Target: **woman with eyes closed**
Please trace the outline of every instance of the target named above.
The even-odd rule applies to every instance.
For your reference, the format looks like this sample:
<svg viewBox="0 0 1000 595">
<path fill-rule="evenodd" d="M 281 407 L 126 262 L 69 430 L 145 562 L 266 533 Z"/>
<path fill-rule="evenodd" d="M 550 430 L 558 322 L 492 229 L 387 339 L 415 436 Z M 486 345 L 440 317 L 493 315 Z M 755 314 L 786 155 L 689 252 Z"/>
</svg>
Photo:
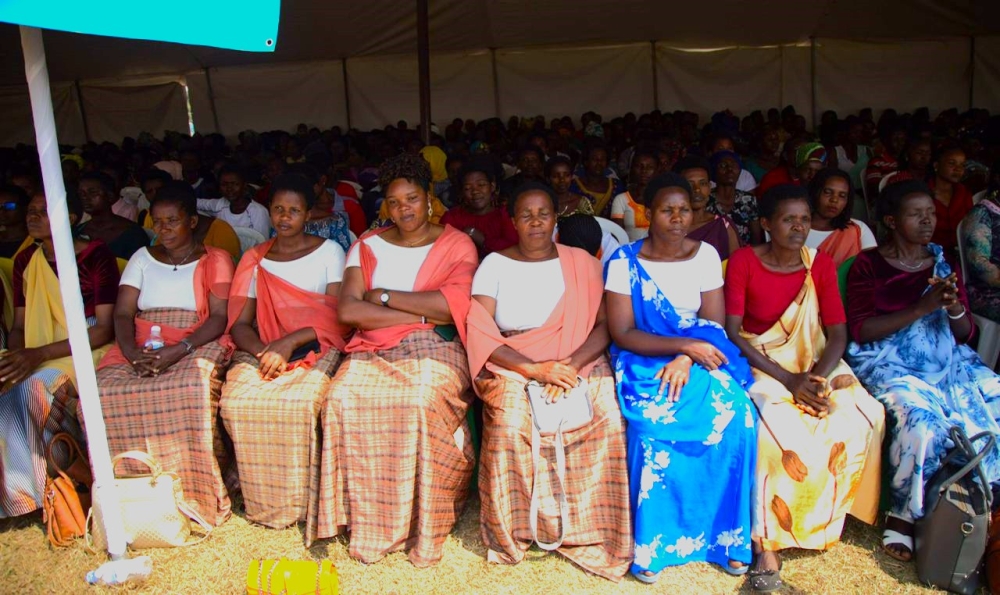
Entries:
<svg viewBox="0 0 1000 595">
<path fill-rule="evenodd" d="M 328 388 L 322 419 L 323 446 L 318 490 L 313 491 L 306 531 L 307 542 L 349 531 L 349 555 L 366 563 L 374 563 L 389 553 L 406 549 L 412 565 L 423 567 L 437 563 L 443 555 L 445 542 L 464 505 L 475 461 L 467 415 L 472 400 L 466 352 L 463 346 L 473 273 L 479 263 L 476 248 L 469 235 L 450 226 L 432 224 L 431 173 L 425 159 L 403 153 L 380 166 L 380 180 L 392 225 L 365 234 L 354 244 L 348 256 L 338 311 L 341 323 L 357 330 L 344 350 L 348 355 Z"/>
<path fill-rule="evenodd" d="M 319 447 L 318 421 L 330 380 L 343 351 L 347 329 L 337 323 L 337 297 L 342 280 L 345 257 L 343 249 L 333 241 L 304 233 L 315 195 L 312 182 L 300 174 L 284 174 L 275 179 L 271 186 L 270 219 L 277 236 L 245 252 L 237 268 L 229 297 L 228 316 L 231 337 L 237 348 L 222 391 L 221 417 L 233 441 L 247 517 L 254 522 L 279 529 L 305 519 L 312 478 L 318 473 Z"/>
<path fill-rule="evenodd" d="M 623 420 L 617 404 L 612 373 L 605 352 L 610 341 L 603 303 L 603 286 L 600 262 L 583 250 L 553 243 L 553 234 L 558 216 L 558 201 L 550 187 L 534 182 L 521 186 L 507 205 L 520 239 L 515 246 L 488 256 L 476 273 L 472 288 L 473 302 L 469 317 L 469 363 L 477 392 L 484 404 L 484 424 L 479 485 L 482 533 L 489 561 L 510 564 L 520 563 L 533 541 L 542 542 L 588 571 L 617 582 L 626 574 L 633 555 Z M 555 470 L 539 469 L 537 475 L 532 450 L 533 413 L 526 392 L 529 380 L 539 383 L 546 403 L 555 403 L 579 385 L 582 379 L 592 412 L 591 421 L 562 433 L 565 450 L 565 478 L 560 491 Z M 553 435 L 538 436 L 539 456 L 558 460 Z M 558 499 L 563 494 L 573 521 L 568 527 L 562 524 Z M 531 517 L 533 491 L 538 506 L 537 525 Z"/>
<path fill-rule="evenodd" d="M 747 389 L 758 412 L 758 449 L 753 537 L 756 560 L 748 575 L 751 588 L 760 593 L 780 589 L 781 550 L 792 548 L 825 550 L 839 541 L 846 513 L 872 525 L 877 516 L 884 409 L 866 392 L 842 358 L 847 342 L 846 318 L 832 258 L 805 245 L 812 216 L 806 188 L 786 183 L 765 191 L 760 204 L 760 226 L 771 235 L 769 243 L 740 249 L 729 259 L 725 288 L 727 334 L 752 365 L 755 382 Z"/>
<path fill-rule="evenodd" d="M 231 506 L 217 457 L 217 445 L 222 445 L 215 424 L 222 383 L 233 345 L 224 335 L 227 325 L 227 305 L 234 269 L 232 259 L 226 251 L 204 245 L 194 236 L 198 221 L 195 195 L 188 183 L 170 181 L 154 198 L 149 209 L 159 244 L 136 251 L 122 274 L 115 310 L 116 344 L 99 363 L 97 377 L 111 454 L 134 450 L 148 451 L 165 467 L 180 474 L 186 498 L 211 525 L 219 525 L 229 517 Z M 143 348 L 154 325 L 159 327 L 165 346 L 158 348 Z"/>
</svg>

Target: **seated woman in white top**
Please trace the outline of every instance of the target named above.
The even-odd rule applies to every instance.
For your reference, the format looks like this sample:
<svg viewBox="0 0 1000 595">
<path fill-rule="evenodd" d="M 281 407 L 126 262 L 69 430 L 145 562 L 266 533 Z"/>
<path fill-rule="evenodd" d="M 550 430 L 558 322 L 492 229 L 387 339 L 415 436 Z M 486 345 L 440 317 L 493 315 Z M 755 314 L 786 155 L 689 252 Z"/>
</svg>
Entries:
<svg viewBox="0 0 1000 595">
<path fill-rule="evenodd" d="M 318 422 L 329 380 L 342 355 L 345 329 L 337 324 L 337 297 L 342 279 L 345 257 L 343 249 L 333 241 L 304 233 L 314 195 L 312 183 L 299 174 L 284 174 L 271 183 L 270 219 L 278 235 L 246 252 L 239 263 L 230 294 L 229 317 L 232 338 L 237 348 L 222 391 L 221 416 L 234 445 L 247 517 L 255 522 L 279 529 L 305 519 L 310 479 L 318 472 L 319 448 Z"/>
<path fill-rule="evenodd" d="M 855 196 L 850 174 L 835 168 L 826 168 L 816 173 L 809 187 L 810 201 L 812 209 L 812 220 L 811 227 L 805 242 L 806 247 L 814 248 L 831 256 L 838 267 L 844 262 L 864 250 L 878 245 L 871 230 L 864 222 L 850 217 Z"/>
<path fill-rule="evenodd" d="M 376 562 L 390 552 L 407 549 L 410 562 L 419 568 L 437 563 L 443 555 L 444 543 L 464 505 L 475 460 L 466 414 L 472 402 L 467 356 L 459 338 L 464 340 L 472 277 L 479 260 L 476 247 L 468 235 L 450 226 L 431 223 L 430 168 L 421 157 L 403 153 L 380 167 L 380 180 L 392 225 L 365 234 L 351 249 L 340 296 L 339 320 L 357 330 L 344 350 L 349 354 L 328 388 L 322 422 L 323 445 L 319 491 L 313 492 L 306 540 L 331 537 L 345 530 L 350 534 L 349 554 L 366 563 Z"/>
<path fill-rule="evenodd" d="M 755 415 L 745 388 L 752 378 L 749 365 L 725 334 L 722 265 L 714 246 L 687 236 L 694 219 L 690 186 L 684 176 L 667 172 L 652 180 L 645 190 L 644 203 L 651 224 L 648 238 L 618 249 L 608 266 L 606 283 L 611 350 L 623 414 L 628 421 L 628 465 L 633 487 L 631 495 L 636 547 L 632 573 L 642 582 L 653 583 L 665 567 L 706 560 L 735 575 L 746 573 L 751 561 L 750 534 L 756 440 Z M 704 469 L 725 469 L 725 474 L 704 473 Z M 677 547 L 687 538 L 691 551 Z"/>
<path fill-rule="evenodd" d="M 224 197 L 215 199 L 199 199 L 197 203 L 198 209 L 206 214 L 229 223 L 234 228 L 250 228 L 260 233 L 266 238 L 271 235 L 271 222 L 267 208 L 253 200 L 252 192 L 245 182 L 245 175 L 242 169 L 233 164 L 227 164 L 220 169 L 219 178 L 219 188 Z"/>
<path fill-rule="evenodd" d="M 221 442 L 216 431 L 216 413 L 221 392 L 221 381 L 232 350 L 228 337 L 223 337 L 227 324 L 227 302 L 234 266 L 228 252 L 204 245 L 193 236 L 198 220 L 194 193 L 188 184 L 172 181 L 158 192 L 149 209 L 159 241 L 156 246 L 141 248 L 132 256 L 122 275 L 114 315 L 116 343 L 98 365 L 98 382 L 111 455 L 131 450 L 143 450 L 156 457 L 164 467 L 181 475 L 186 500 L 210 523 L 217 526 L 229 518 L 231 506 L 215 448 Z"/>
<path fill-rule="evenodd" d="M 519 189 L 508 204 L 519 239 L 518 245 L 487 256 L 476 273 L 469 319 L 468 353 L 475 389 L 485 405 L 480 477 L 481 526 L 490 561 L 511 564 L 520 563 L 533 541 L 543 542 L 591 573 L 616 581 L 624 576 L 632 560 L 632 534 L 629 510 L 624 428 L 605 351 L 609 342 L 603 302 L 601 264 L 584 250 L 552 243 L 558 202 L 550 188 L 530 182 Z M 551 458 L 556 438 L 552 435 L 538 436 L 540 451 L 549 461 L 543 462 L 532 455 L 532 410 L 526 391 L 530 380 L 541 384 L 546 408 L 580 386 L 592 412 L 589 422 L 565 430 L 561 437 L 566 449 L 564 491 L 548 468 L 559 463 Z M 560 514 L 559 495 L 565 494 L 572 524 Z M 536 518 L 531 518 L 533 503 L 540 507 Z"/>
</svg>

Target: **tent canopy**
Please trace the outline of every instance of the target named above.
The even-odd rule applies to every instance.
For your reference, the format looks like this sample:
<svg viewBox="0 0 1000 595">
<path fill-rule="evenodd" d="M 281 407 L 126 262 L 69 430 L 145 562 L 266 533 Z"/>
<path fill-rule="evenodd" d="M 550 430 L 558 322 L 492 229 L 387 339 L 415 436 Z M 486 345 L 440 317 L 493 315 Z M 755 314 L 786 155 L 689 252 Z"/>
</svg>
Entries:
<svg viewBox="0 0 1000 595">
<path fill-rule="evenodd" d="M 705 48 L 736 45 L 755 46 L 803 42 L 810 37 L 859 40 L 902 40 L 1000 35 L 1000 3 L 993 0 L 831 0 L 811 3 L 787 0 L 748 2 L 742 0 L 678 3 L 655 0 L 548 0 L 542 3 L 519 0 L 430 0 L 429 15 L 430 42 L 432 52 L 559 45 L 582 45 L 669 40 L 673 45 Z M 279 41 L 274 54 L 250 54 L 204 47 L 53 32 L 46 33 L 46 49 L 52 81 L 65 81 L 124 77 L 138 75 L 188 72 L 210 67 L 342 59 L 357 56 L 414 53 L 416 46 L 415 2 L 403 0 L 367 0 L 361 1 L 295 0 L 285 4 L 280 18 Z M 1 25 L 0 30 L 0 85 L 24 84 L 19 38 L 15 26 Z M 232 24 L 220 21 L 216 26 L 224 28 Z M 169 3 L 160 10 L 171 11 Z"/>
<path fill-rule="evenodd" d="M 479 119 L 515 115 L 576 116 L 590 109 L 606 115 L 680 108 L 706 116 L 723 108 L 739 112 L 793 104 L 810 119 L 829 108 L 847 114 L 863 107 L 938 110 L 951 107 L 1000 109 L 1000 2 L 993 0 L 826 0 L 818 2 L 719 0 L 712 3 L 669 3 L 651 0 L 545 0 L 429 0 L 431 118 L 440 123 L 455 117 Z M 402 120 L 419 122 L 415 0 L 291 0 L 282 6 L 277 46 L 272 54 L 248 53 L 197 46 L 46 31 L 45 39 L 59 138 L 67 144 L 107 140 L 115 142 L 143 131 L 187 130 L 189 111 L 196 131 L 234 136 L 241 130 L 291 129 L 301 122 L 320 127 L 336 125 L 367 129 Z M 0 142 L 0 146 L 33 140 L 17 27 L 0 23 Z M 238 21 L 221 18 L 217 27 L 238 27 Z M 191 13 L 187 19 L 209 18 L 206 13 Z"/>
</svg>

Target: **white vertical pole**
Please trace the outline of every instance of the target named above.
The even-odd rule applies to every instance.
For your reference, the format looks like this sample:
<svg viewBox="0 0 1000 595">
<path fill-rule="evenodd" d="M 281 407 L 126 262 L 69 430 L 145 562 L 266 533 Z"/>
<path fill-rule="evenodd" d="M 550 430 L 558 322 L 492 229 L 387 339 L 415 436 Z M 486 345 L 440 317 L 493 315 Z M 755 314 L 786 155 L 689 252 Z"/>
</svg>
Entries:
<svg viewBox="0 0 1000 595">
<path fill-rule="evenodd" d="M 87 326 L 78 279 L 78 270 L 69 221 L 44 48 L 41 29 L 21 26 L 21 39 L 45 193 L 60 282 L 62 300 L 66 315 L 69 338 L 81 404 L 86 421 L 87 435 L 91 463 L 94 473 L 94 502 L 101 502 L 109 553 L 114 559 L 123 556 L 126 548 L 118 495 L 116 491 L 105 425 L 98 394 L 96 375 L 92 360 Z"/>
</svg>

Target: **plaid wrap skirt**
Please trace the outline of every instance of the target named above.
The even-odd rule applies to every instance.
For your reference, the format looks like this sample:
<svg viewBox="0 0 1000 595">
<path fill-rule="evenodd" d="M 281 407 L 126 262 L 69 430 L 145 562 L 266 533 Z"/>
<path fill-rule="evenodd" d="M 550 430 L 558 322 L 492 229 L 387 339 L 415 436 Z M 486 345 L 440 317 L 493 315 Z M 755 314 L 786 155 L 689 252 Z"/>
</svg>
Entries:
<svg viewBox="0 0 1000 595">
<path fill-rule="evenodd" d="M 566 494 L 569 504 L 569 525 L 562 544 L 556 551 L 591 573 L 615 581 L 623 578 L 632 561 L 633 548 L 626 449 L 625 423 L 619 409 L 612 372 L 606 357 L 602 355 L 588 377 L 593 416 L 591 424 L 563 434 L 566 456 Z M 541 458 L 549 466 L 535 486 L 531 444 L 532 416 L 524 382 L 484 371 L 476 381 L 484 406 L 484 422 L 479 479 L 481 506 L 481 530 L 489 561 L 510 564 L 520 563 L 532 543 L 529 521 L 529 508 L 533 489 L 540 491 L 538 538 L 549 543 L 558 539 L 561 524 L 557 499 L 554 493 L 555 453 L 552 435 L 541 436 Z"/>
<path fill-rule="evenodd" d="M 312 367 L 294 369 L 273 380 L 263 380 L 258 373 L 259 361 L 249 353 L 236 351 L 222 390 L 221 409 L 222 420 L 233 444 L 246 515 L 250 521 L 274 528 L 283 528 L 306 519 L 310 487 L 318 480 L 319 462 L 319 420 L 330 379 L 341 357 L 337 350 L 331 349 Z"/>
<path fill-rule="evenodd" d="M 467 357 L 460 342 L 446 342 L 432 331 L 415 331 L 395 347 L 378 353 L 362 352 L 351 354 L 337 373 L 329 389 L 322 419 L 323 448 L 320 479 L 311 499 L 306 540 L 331 537 L 346 530 L 350 533 L 349 554 L 366 563 L 376 562 L 390 552 L 407 549 L 410 562 L 421 568 L 441 560 L 444 543 L 461 513 L 468 494 L 475 457 L 466 415 L 471 403 Z"/>
<path fill-rule="evenodd" d="M 156 377 L 137 377 L 130 364 L 112 365 L 99 370 L 97 378 L 111 456 L 130 450 L 140 450 L 153 455 L 164 469 L 179 474 L 185 499 L 210 523 L 220 526 L 231 515 L 231 502 L 222 474 L 229 460 L 224 446 L 218 413 L 222 384 L 228 359 L 226 351 L 217 341 L 200 347 Z M 191 311 L 158 308 L 140 313 L 139 317 L 157 324 L 185 328 L 197 323 L 197 314 Z M 146 472 L 143 464 L 124 460 L 117 469 L 126 472 Z"/>
</svg>

